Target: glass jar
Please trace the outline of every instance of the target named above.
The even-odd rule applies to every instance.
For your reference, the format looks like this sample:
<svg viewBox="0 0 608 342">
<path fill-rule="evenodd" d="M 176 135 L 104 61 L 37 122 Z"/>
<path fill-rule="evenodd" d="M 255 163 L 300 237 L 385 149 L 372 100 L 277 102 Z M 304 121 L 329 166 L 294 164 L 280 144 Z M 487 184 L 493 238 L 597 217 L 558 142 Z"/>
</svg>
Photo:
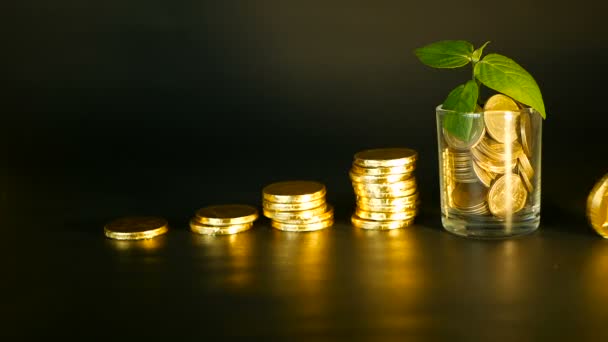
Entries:
<svg viewBox="0 0 608 342">
<path fill-rule="evenodd" d="M 540 223 L 542 118 L 538 112 L 530 108 L 525 108 L 515 111 L 485 111 L 479 110 L 475 113 L 464 114 L 442 109 L 442 105 L 436 108 L 442 224 L 447 231 L 461 236 L 481 238 L 503 238 L 531 233 L 537 229 Z"/>
</svg>

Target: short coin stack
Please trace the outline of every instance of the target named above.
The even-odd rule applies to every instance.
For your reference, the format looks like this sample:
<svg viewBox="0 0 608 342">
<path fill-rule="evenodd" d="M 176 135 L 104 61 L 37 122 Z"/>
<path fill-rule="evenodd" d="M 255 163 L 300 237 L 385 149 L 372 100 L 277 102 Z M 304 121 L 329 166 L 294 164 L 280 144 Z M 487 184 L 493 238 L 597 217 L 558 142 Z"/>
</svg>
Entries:
<svg viewBox="0 0 608 342">
<path fill-rule="evenodd" d="M 312 181 L 287 181 L 270 184 L 263 189 L 263 201 L 264 215 L 270 219 L 272 227 L 280 230 L 300 232 L 315 231 L 333 226 L 334 220 L 333 208 L 326 203 L 326 188 L 323 184 Z"/>
<path fill-rule="evenodd" d="M 168 223 L 164 218 L 145 216 L 135 216 L 131 217 L 125 217 L 117 219 L 104 226 L 104 234 L 109 238 L 119 240 L 133 240 L 150 239 L 164 234 L 168 232 Z"/>
<path fill-rule="evenodd" d="M 233 204 L 227 205 L 216 205 L 202 208 L 197 211 L 190 222 L 191 231 L 195 233 L 209 235 L 219 235 L 234 234 L 248 230 L 253 227 L 254 222 L 258 217 L 258 210 L 254 207 L 247 205 Z"/>
<path fill-rule="evenodd" d="M 355 227 L 366 229 L 392 229 L 406 227 L 413 223 L 419 203 L 419 199 L 416 181 L 413 173 L 417 159 L 417 151 L 405 148 L 386 148 L 366 150 L 355 154 L 353 165 L 349 174 L 357 200 L 356 210 L 350 219 Z"/>
<path fill-rule="evenodd" d="M 536 190 L 533 184 L 535 171 L 531 161 L 539 157 L 533 155 L 535 141 L 530 114 L 524 107 L 505 95 L 497 94 L 488 99 L 483 109 L 484 115 L 478 118 L 471 117 L 471 138 L 466 142 L 455 137 L 444 129 L 443 136 L 447 146 L 441 152 L 443 182 L 448 212 L 469 215 L 491 215 L 501 218 L 511 215 L 523 209 L 527 202 L 527 198 Z"/>
</svg>

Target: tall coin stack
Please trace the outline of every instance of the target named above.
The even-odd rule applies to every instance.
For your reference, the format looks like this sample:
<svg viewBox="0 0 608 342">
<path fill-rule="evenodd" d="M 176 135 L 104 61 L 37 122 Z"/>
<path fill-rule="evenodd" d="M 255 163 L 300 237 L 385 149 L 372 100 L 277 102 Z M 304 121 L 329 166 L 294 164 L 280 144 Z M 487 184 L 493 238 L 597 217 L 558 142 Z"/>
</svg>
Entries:
<svg viewBox="0 0 608 342">
<path fill-rule="evenodd" d="M 323 184 L 312 181 L 287 181 L 270 184 L 263 189 L 263 201 L 264 215 L 270 219 L 272 227 L 280 230 L 300 232 L 315 231 L 333 226 L 334 221 L 333 206 L 326 204 L 326 188 Z"/>
<path fill-rule="evenodd" d="M 417 213 L 419 199 L 414 172 L 417 159 L 417 151 L 405 148 L 387 148 L 383 149 L 374 149 L 362 151 L 355 154 L 353 164 L 349 174 L 356 197 L 356 209 L 351 218 L 353 225 L 359 228 L 380 230 L 402 228 L 411 225 Z"/>
<path fill-rule="evenodd" d="M 504 217 L 517 213 L 525 207 L 528 197 L 534 193 L 533 179 L 535 172 L 531 162 L 535 143 L 530 116 L 520 105 L 508 96 L 497 94 L 488 99 L 483 109 L 484 113 L 483 117 L 471 119 L 471 140 L 464 142 L 443 129 L 443 136 L 447 146 L 441 150 L 441 155 L 444 197 L 446 198 L 444 212 L 453 214 Z M 512 118 L 508 112 L 516 113 Z"/>
<path fill-rule="evenodd" d="M 255 221 L 258 217 L 258 210 L 254 207 L 248 205 L 232 204 L 227 205 L 217 205 L 205 207 L 198 210 L 190 222 L 191 231 L 198 234 L 211 235 L 223 235 L 234 234 L 248 230 L 252 228 Z"/>
</svg>

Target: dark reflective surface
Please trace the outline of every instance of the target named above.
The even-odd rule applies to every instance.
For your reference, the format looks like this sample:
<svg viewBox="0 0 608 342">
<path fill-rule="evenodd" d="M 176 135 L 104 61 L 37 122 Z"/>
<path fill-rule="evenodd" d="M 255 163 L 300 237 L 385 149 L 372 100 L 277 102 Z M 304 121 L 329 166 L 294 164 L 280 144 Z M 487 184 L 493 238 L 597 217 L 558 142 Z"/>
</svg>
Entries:
<svg viewBox="0 0 608 342">
<path fill-rule="evenodd" d="M 355 337 L 377 340 L 398 338 L 531 341 L 554 338 L 558 339 L 605 338 L 605 318 L 608 314 L 608 245 L 591 234 L 559 231 L 547 225 L 531 236 L 506 241 L 482 241 L 459 238 L 439 229 L 438 223 L 423 217 L 415 227 L 384 232 L 359 230 L 341 222 L 331 229 L 308 233 L 291 233 L 272 230 L 263 219 L 253 230 L 230 236 L 197 236 L 180 227 L 157 239 L 137 242 L 114 241 L 104 238 L 101 229 L 96 233 L 61 232 L 31 241 L 28 252 L 21 252 L 12 269 L 18 277 L 8 280 L 10 293 L 5 311 L 11 315 L 3 334 L 32 335 L 60 335 L 68 331 L 73 335 L 86 336 L 93 331 L 100 335 L 123 334 L 162 336 L 254 336 L 268 338 L 294 337 L 337 339 Z"/>
</svg>

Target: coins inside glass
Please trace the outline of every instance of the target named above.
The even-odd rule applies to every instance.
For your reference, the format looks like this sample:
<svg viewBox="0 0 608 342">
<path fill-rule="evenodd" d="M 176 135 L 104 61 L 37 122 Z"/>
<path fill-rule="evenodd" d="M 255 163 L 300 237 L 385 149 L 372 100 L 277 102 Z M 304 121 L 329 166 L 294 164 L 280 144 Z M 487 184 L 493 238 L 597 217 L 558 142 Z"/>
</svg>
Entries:
<svg viewBox="0 0 608 342">
<path fill-rule="evenodd" d="M 448 122 L 453 120 L 470 121 L 466 123 L 471 125 L 471 132 L 469 140 L 464 140 L 453 135 L 449 131 L 444 128 L 443 133 L 444 138 L 447 145 L 456 150 L 467 150 L 477 145 L 485 135 L 485 123 L 482 115 L 474 113 L 470 114 L 452 113 L 446 115 L 445 120 Z M 480 107 L 477 111 L 481 111 Z"/>
<path fill-rule="evenodd" d="M 104 233 L 109 238 L 121 240 L 132 240 L 149 239 L 164 234 L 168 231 L 168 222 L 164 219 L 159 217 L 143 216 L 135 216 L 133 217 L 125 217 L 117 219 L 104 226 Z"/>
<path fill-rule="evenodd" d="M 270 184 L 263 189 L 263 199 L 267 201 L 278 203 L 300 203 L 314 201 L 323 198 L 326 194 L 326 189 L 324 185 L 318 182 L 312 181 L 286 181 Z"/>
<path fill-rule="evenodd" d="M 491 212 L 494 216 L 505 217 L 511 214 L 516 213 L 524 207 L 527 199 L 527 191 L 520 176 L 517 174 L 508 173 L 497 179 L 492 186 L 488 194 L 488 205 Z"/>
<path fill-rule="evenodd" d="M 519 107 L 515 101 L 509 97 L 501 94 L 496 94 L 488 99 L 484 107 L 484 119 L 486 126 L 486 130 L 490 136 L 500 143 L 510 142 L 518 138 L 516 129 L 517 123 L 517 119 L 519 115 Z"/>
<path fill-rule="evenodd" d="M 253 222 L 241 224 L 237 224 L 225 226 L 220 226 L 203 224 L 194 219 L 190 221 L 190 227 L 191 231 L 198 234 L 209 235 L 225 235 L 234 234 L 248 230 L 253 227 Z"/>
<path fill-rule="evenodd" d="M 228 205 L 217 205 L 205 207 L 198 210 L 195 215 L 197 221 L 204 224 L 211 225 L 229 225 L 249 223 L 254 222 L 258 217 L 258 211 L 254 206 L 235 204 L 230 204 Z"/>
<path fill-rule="evenodd" d="M 280 230 L 287 231 L 302 232 L 315 231 L 331 227 L 334 223 L 334 219 L 328 219 L 328 220 L 310 223 L 301 224 L 297 223 L 285 223 L 272 220 L 271 224 L 272 227 Z"/>
<path fill-rule="evenodd" d="M 522 147 L 524 152 L 528 157 L 532 156 L 533 147 L 533 143 L 531 121 L 530 114 L 525 110 L 520 113 L 520 135 L 522 143 Z"/>
<path fill-rule="evenodd" d="M 389 167 L 402 166 L 413 163 L 417 160 L 417 155 L 416 151 L 406 148 L 383 148 L 379 149 L 371 149 L 362 151 L 355 154 L 354 159 L 354 164 L 363 167 Z"/>
<path fill-rule="evenodd" d="M 608 238 L 608 174 L 598 181 L 595 184 L 589 194 L 587 200 L 587 205 L 586 209 L 587 217 L 592 228 L 600 235 L 605 238 Z"/>
</svg>

